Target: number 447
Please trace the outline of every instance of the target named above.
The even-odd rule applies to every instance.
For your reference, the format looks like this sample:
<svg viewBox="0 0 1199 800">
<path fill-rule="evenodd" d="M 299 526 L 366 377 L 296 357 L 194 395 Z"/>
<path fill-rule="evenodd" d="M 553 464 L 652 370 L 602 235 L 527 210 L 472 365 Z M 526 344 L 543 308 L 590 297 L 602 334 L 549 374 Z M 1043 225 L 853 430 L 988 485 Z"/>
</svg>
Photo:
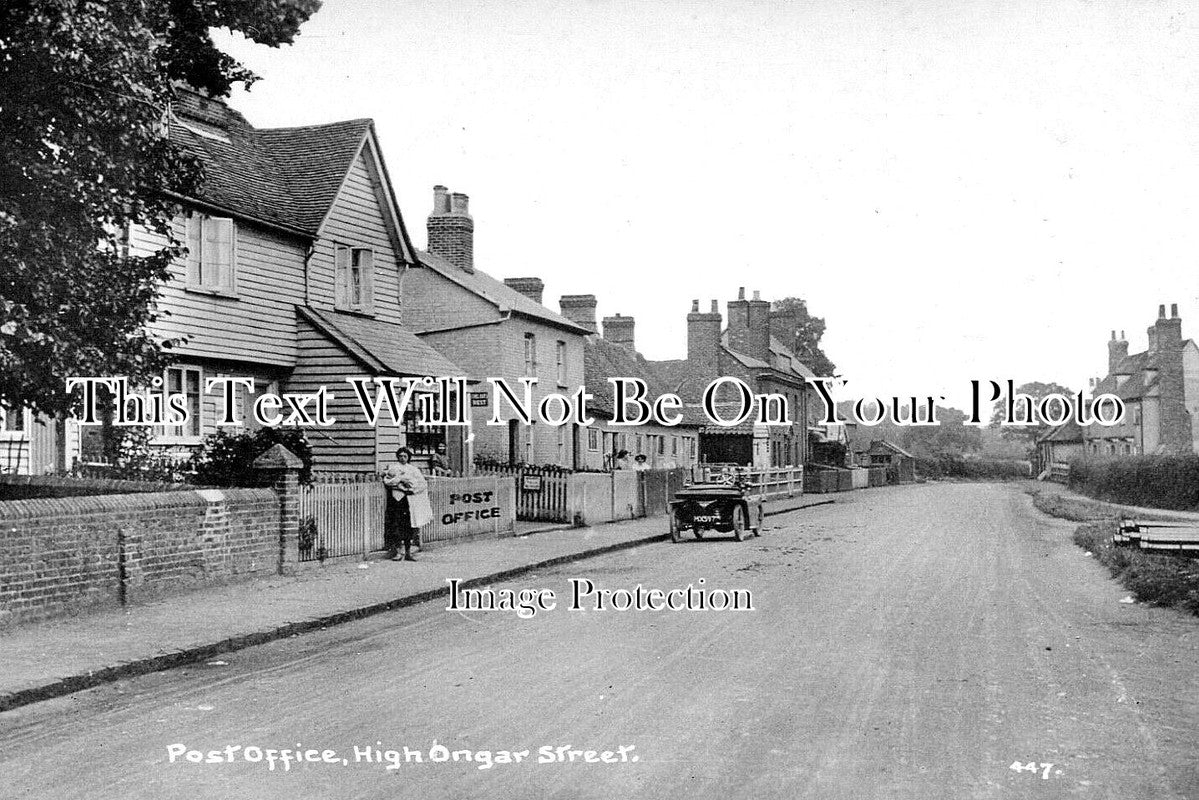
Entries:
<svg viewBox="0 0 1199 800">
<path fill-rule="evenodd" d="M 1016 772 L 1029 772 L 1034 773 L 1041 772 L 1041 778 L 1047 780 L 1054 764 L 1050 763 L 1041 763 L 1031 762 L 1023 763 L 1015 761 L 1010 765 L 1009 769 Z"/>
</svg>

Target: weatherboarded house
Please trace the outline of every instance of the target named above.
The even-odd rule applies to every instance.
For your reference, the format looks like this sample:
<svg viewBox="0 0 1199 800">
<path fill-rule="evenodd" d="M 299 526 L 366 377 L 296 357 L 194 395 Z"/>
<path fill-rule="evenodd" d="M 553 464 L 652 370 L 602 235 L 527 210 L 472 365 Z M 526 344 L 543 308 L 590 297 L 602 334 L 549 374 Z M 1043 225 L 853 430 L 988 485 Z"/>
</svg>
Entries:
<svg viewBox="0 0 1199 800">
<path fill-rule="evenodd" d="M 206 380 L 224 376 L 253 378 L 254 393 L 243 392 L 239 405 L 249 428 L 253 398 L 265 392 L 313 392 L 325 385 L 333 396 L 327 408 L 334 425 L 313 429 L 309 436 L 319 470 L 373 473 L 406 437 L 398 425 L 369 426 L 344 378 L 464 375 L 462 370 L 401 326 L 401 282 L 415 257 L 388 178 L 372 121 L 364 119 L 295 128 L 257 129 L 225 104 L 183 91 L 170 117 L 170 136 L 203 162 L 206 179 L 196 197 L 179 198 L 184 211 L 175 222 L 175 235 L 189 246 L 187 255 L 172 266 L 172 280 L 164 287 L 152 331 L 163 340 L 175 340 L 173 365 L 162 375 L 165 390 L 185 395 L 191 418 L 187 425 L 155 428 L 154 445 L 184 453 L 216 430 L 223 394 L 203 392 Z M 67 450 L 86 461 L 98 429 L 75 426 Z M 163 239 L 145 230 L 130 231 L 129 246 L 133 251 L 158 249 Z"/>
</svg>

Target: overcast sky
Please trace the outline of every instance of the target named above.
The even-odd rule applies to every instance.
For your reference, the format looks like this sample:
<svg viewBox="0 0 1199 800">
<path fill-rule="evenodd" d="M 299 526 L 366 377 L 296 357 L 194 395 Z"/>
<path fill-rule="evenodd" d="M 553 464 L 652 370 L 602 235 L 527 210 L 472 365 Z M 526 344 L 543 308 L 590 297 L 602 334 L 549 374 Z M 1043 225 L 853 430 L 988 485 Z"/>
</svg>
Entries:
<svg viewBox="0 0 1199 800">
<path fill-rule="evenodd" d="M 1199 334 L 1196 210 L 1199 197 L 1199 4 L 1167 2 L 811 2 L 406 2 L 327 0 L 293 46 L 274 50 L 223 37 L 218 40 L 264 79 L 231 101 L 256 126 L 289 126 L 357 117 L 374 117 L 404 218 L 420 248 L 436 182 L 471 196 L 477 266 L 497 277 L 538 276 L 546 282 L 546 304 L 555 309 L 561 294 L 595 293 L 601 315 L 635 315 L 638 348 L 651 359 L 684 357 L 686 316 L 692 298 L 730 300 L 742 285 L 770 300 L 799 295 L 828 324 L 824 350 L 850 380 L 849 395 L 944 394 L 963 407 L 971 378 L 1059 381 L 1077 389 L 1104 371 L 1110 329 L 1126 329 L 1134 352 L 1141 349 L 1160 302 L 1180 304 L 1184 335 Z"/>
</svg>

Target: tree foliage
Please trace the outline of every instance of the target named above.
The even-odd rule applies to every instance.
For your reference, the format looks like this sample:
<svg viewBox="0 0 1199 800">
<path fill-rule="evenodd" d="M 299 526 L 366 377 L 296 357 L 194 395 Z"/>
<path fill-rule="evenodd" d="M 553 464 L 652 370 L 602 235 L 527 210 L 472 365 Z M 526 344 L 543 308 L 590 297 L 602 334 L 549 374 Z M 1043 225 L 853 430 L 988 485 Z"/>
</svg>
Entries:
<svg viewBox="0 0 1199 800">
<path fill-rule="evenodd" d="M 1031 448 L 1035 445 L 1036 440 L 1050 431 L 1055 426 L 1039 422 L 1031 426 L 1002 426 L 1003 422 L 1007 421 L 1006 397 L 1002 397 L 992 407 L 991 426 L 998 429 L 1004 438 L 1020 442 Z M 1034 381 L 1016 387 L 1015 421 L 1028 421 L 1024 413 L 1024 403 L 1018 400 L 1021 394 L 1032 398 L 1035 413 L 1036 402 L 1051 394 L 1059 394 L 1069 398 L 1075 396 L 1073 391 L 1057 383 Z M 1058 410 L 1054 403 L 1054 412 Z"/>
<path fill-rule="evenodd" d="M 312 449 L 303 430 L 292 427 L 264 427 L 252 432 L 231 433 L 222 430 L 205 438 L 200 448 L 192 454 L 185 468 L 194 484 L 209 486 L 258 486 L 262 484 L 263 475 L 253 467 L 253 461 L 276 444 L 281 444 L 304 463 L 299 474 L 299 481 L 306 484 L 311 482 L 313 459 Z"/>
<path fill-rule="evenodd" d="M 780 312 L 789 315 L 794 324 L 785 331 L 783 342 L 795 355 L 817 375 L 830 377 L 835 374 L 835 366 L 819 346 L 826 327 L 824 319 L 812 316 L 808 311 L 805 300 L 797 297 L 788 297 L 774 303 L 773 309 L 775 313 Z"/>
<path fill-rule="evenodd" d="M 199 163 L 177 149 L 165 134 L 164 122 L 174 82 L 184 82 L 213 96 L 225 96 L 235 83 L 251 84 L 255 76 L 213 45 L 211 28 L 228 28 L 273 47 L 293 40 L 301 24 L 320 7 L 317 0 L 12 0 L 0 5 L 0 403 L 51 413 L 67 412 L 71 405 L 64 383 L 69 376 L 116 374 L 142 379 L 162 369 L 163 351 L 144 329 L 155 317 L 154 303 L 171 261 L 183 251 L 171 235 L 170 222 L 177 210 L 170 197 L 193 194 L 204 178 Z M 166 235 L 168 244 L 156 253 L 130 256 L 124 249 L 124 233 L 132 224 Z"/>
</svg>

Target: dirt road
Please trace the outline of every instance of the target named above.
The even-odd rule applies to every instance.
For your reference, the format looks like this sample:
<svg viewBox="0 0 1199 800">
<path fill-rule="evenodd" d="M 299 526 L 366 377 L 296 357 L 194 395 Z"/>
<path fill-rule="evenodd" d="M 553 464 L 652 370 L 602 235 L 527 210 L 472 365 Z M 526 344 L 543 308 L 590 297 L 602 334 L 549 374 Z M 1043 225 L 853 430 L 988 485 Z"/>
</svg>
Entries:
<svg viewBox="0 0 1199 800">
<path fill-rule="evenodd" d="M 1177 613 L 1118 603 L 1125 593 L 1069 539 L 1073 525 L 1043 517 L 1017 488 L 980 483 L 881 488 L 838 496 L 836 504 L 770 519 L 763 538 L 652 545 L 529 577 L 506 587 L 554 589 L 559 605 L 528 620 L 506 611 L 447 611 L 440 602 L 229 655 L 220 663 L 159 674 L 0 715 L 0 797 L 470 798 L 1129 798 L 1199 798 L 1199 622 Z M 754 611 L 568 611 L 571 578 L 586 579 L 599 589 L 743 589 L 752 595 Z M 175 744 L 203 752 L 235 747 L 232 763 L 194 763 L 167 755 Z M 268 766 L 266 749 L 307 751 L 332 762 Z M 388 770 L 387 750 L 402 762 Z M 422 757 L 405 763 L 404 747 Z"/>
</svg>

